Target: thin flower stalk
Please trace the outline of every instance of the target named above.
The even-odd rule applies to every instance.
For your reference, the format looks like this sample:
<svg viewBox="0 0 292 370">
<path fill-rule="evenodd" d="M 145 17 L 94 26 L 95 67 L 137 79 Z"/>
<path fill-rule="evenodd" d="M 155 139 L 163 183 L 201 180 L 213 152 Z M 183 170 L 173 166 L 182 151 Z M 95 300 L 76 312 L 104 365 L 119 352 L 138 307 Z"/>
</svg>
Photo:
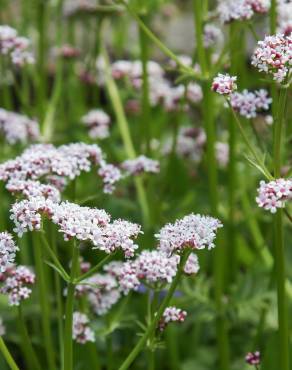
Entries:
<svg viewBox="0 0 292 370">
<path fill-rule="evenodd" d="M 277 284 L 278 321 L 279 339 L 279 349 L 280 367 L 284 370 L 289 370 L 289 337 L 287 295 L 285 288 L 285 277 L 286 279 L 285 267 L 284 230 L 283 225 L 283 209 L 278 209 L 274 217 L 274 230 L 275 234 L 274 245 L 274 250 Z M 280 89 L 279 101 L 277 106 L 278 114 L 275 118 L 274 139 L 274 176 L 278 179 L 281 175 L 282 155 L 281 157 L 282 149 L 282 144 L 284 131 L 285 109 L 287 97 L 287 89 L 285 88 Z"/>
<path fill-rule="evenodd" d="M 217 163 L 215 154 L 216 130 L 214 112 L 212 108 L 213 106 L 213 95 L 210 89 L 210 83 L 208 80 L 203 82 L 203 116 L 207 138 L 207 159 L 208 177 L 210 200 L 211 209 L 214 216 L 217 216 L 218 212 L 218 206 L 219 202 L 218 197 L 218 174 Z M 222 299 L 224 287 L 223 285 L 225 265 L 224 258 L 224 252 L 222 248 L 215 250 L 214 267 L 215 291 L 215 296 L 216 308 L 218 312 L 218 319 L 216 324 L 217 332 L 217 343 L 221 369 L 227 370 L 229 367 L 229 355 L 228 342 L 225 319 L 223 315 L 219 314 L 222 310 Z M 207 67 L 207 60 L 205 50 L 203 44 L 203 29 L 201 9 L 202 9 L 202 1 L 198 0 L 193 0 L 194 20 L 196 31 L 196 40 L 198 59 L 204 76 L 208 75 Z"/>
<path fill-rule="evenodd" d="M 49 291 L 48 287 L 48 283 L 45 266 L 43 262 L 43 255 L 40 241 L 39 236 L 36 232 L 32 234 L 33 240 L 34 255 L 36 268 L 39 292 L 38 290 L 39 297 L 39 301 L 41 310 L 41 318 L 45 347 L 45 351 L 49 370 L 55 370 L 55 357 L 54 353 L 52 333 L 50 323 L 50 305 L 48 304 L 47 295 Z"/>
<path fill-rule="evenodd" d="M 119 93 L 116 85 L 110 73 L 109 69 L 109 65 L 108 56 L 104 47 L 102 47 L 102 54 L 106 67 L 106 85 L 117 119 L 117 121 L 124 144 L 126 153 L 127 153 L 129 159 L 133 159 L 136 158 L 136 154 L 133 143 L 132 141 L 128 123 L 125 114 Z M 134 180 L 137 192 L 138 198 L 142 212 L 144 221 L 146 225 L 149 225 L 150 219 L 150 214 L 149 207 L 145 190 L 142 180 L 137 177 Z"/>
<path fill-rule="evenodd" d="M 20 370 L 20 369 L 14 360 L 3 339 L 0 335 L 0 350 L 2 354 L 5 359 L 11 370 Z"/>
<path fill-rule="evenodd" d="M 65 312 L 65 318 L 64 341 L 64 351 L 63 370 L 73 370 L 73 332 L 72 328 L 73 322 L 74 300 L 74 296 L 75 288 L 74 280 L 78 272 L 79 256 L 79 251 L 76 245 L 75 240 L 72 244 L 72 257 L 71 268 L 70 281 L 68 285 Z"/>
<path fill-rule="evenodd" d="M 129 368 L 135 359 L 143 349 L 148 339 L 153 333 L 157 327 L 158 323 L 162 316 L 166 307 L 168 306 L 170 301 L 181 278 L 185 264 L 191 252 L 192 251 L 186 250 L 180 260 L 178 268 L 177 273 L 171 284 L 167 294 L 158 309 L 157 313 L 143 335 L 134 348 L 123 363 L 119 368 L 119 370 L 125 370 Z"/>
</svg>

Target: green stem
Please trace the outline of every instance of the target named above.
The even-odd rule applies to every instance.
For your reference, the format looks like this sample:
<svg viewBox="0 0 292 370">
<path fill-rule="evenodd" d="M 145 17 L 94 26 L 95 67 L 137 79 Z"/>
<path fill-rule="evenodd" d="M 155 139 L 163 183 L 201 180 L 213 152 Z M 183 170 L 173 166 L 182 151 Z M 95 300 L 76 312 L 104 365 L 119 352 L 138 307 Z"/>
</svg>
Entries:
<svg viewBox="0 0 292 370">
<path fill-rule="evenodd" d="M 32 235 L 34 247 L 34 253 L 38 284 L 39 292 L 39 299 L 41 311 L 41 317 L 45 348 L 46 356 L 47 357 L 48 369 L 52 370 L 56 370 L 55 363 L 55 358 L 54 354 L 52 334 L 50 324 L 50 306 L 48 302 L 49 292 L 47 281 L 45 274 L 45 266 L 42 260 L 42 251 L 41 244 L 39 239 L 39 235 L 36 231 Z"/>
<path fill-rule="evenodd" d="M 274 217 L 274 228 L 275 238 L 274 242 L 276 275 L 277 283 L 278 322 L 279 338 L 279 350 L 280 366 L 281 370 L 289 370 L 289 332 L 287 298 L 285 288 L 285 256 L 284 241 L 283 218 L 283 210 L 279 209 Z M 278 107 L 278 113 L 277 117 L 274 117 L 275 124 L 274 131 L 274 176 L 278 179 L 281 175 L 281 169 L 282 157 L 281 159 L 282 142 L 287 94 L 287 89 L 282 88 L 280 92 Z"/>
<path fill-rule="evenodd" d="M 113 257 L 113 256 L 111 253 L 104 258 L 95 266 L 79 277 L 74 280 L 74 283 L 77 284 L 90 277 L 95 273 L 100 270 L 101 267 Z"/>
<path fill-rule="evenodd" d="M 270 32 L 272 35 L 276 33 L 277 25 L 277 0 L 271 0 L 270 15 Z"/>
<path fill-rule="evenodd" d="M 61 264 L 55 252 L 51 248 L 45 235 L 45 231 L 41 231 L 40 235 L 41 241 L 46 250 L 55 264 L 61 272 L 64 279 L 64 280 L 68 281 L 70 277 L 69 276 Z"/>
<path fill-rule="evenodd" d="M 20 369 L 15 362 L 3 339 L 0 335 L 0 350 L 2 354 L 5 359 L 11 370 L 20 370 Z"/>
<path fill-rule="evenodd" d="M 240 121 L 231 105 L 229 100 L 227 98 L 227 103 L 229 106 L 233 115 L 235 121 L 240 131 L 242 137 L 249 151 L 256 163 L 261 169 L 262 173 L 264 174 L 267 179 L 271 180 L 274 178 L 273 177 L 268 170 L 265 165 L 263 161 L 259 156 L 256 151 L 253 147 L 244 130 L 242 126 Z"/>
<path fill-rule="evenodd" d="M 190 255 L 191 251 L 187 250 L 181 257 L 177 273 L 171 284 L 169 289 L 167 293 L 151 323 L 148 327 L 145 332 L 129 355 L 123 363 L 119 368 L 119 370 L 125 370 L 129 368 L 129 367 L 138 355 L 143 349 L 148 339 L 153 333 L 157 327 L 158 324 L 163 314 L 165 309 L 168 305 L 173 295 L 182 275 L 185 264 L 189 255 Z"/>
<path fill-rule="evenodd" d="M 22 342 L 22 346 L 25 358 L 30 370 L 41 370 L 41 366 L 34 350 L 32 346 L 30 338 L 28 333 L 23 315 L 21 306 L 19 306 L 18 309 L 18 313 L 19 325 L 21 334 Z"/>
<path fill-rule="evenodd" d="M 203 75 L 205 76 L 205 75 L 207 71 L 207 60 L 205 51 L 203 43 L 203 20 L 202 13 L 203 6 L 202 0 L 193 0 L 193 10 L 195 27 L 196 35 L 196 45 L 198 56 L 198 58 Z M 204 3 L 206 1 L 204 0 L 203 0 Z"/>
<path fill-rule="evenodd" d="M 150 110 L 149 91 L 148 64 L 149 55 L 148 40 L 147 36 L 141 28 L 139 28 L 140 53 L 142 65 L 142 94 L 141 99 L 142 113 L 141 118 L 144 136 L 146 144 L 146 151 L 149 152 L 150 148 L 150 127 L 151 123 L 150 118 Z M 144 20 L 145 24 L 147 24 L 148 19 L 145 15 Z"/>
<path fill-rule="evenodd" d="M 76 276 L 78 271 L 79 257 L 79 251 L 76 245 L 75 240 L 72 247 L 72 254 L 71 269 L 70 282 L 68 285 L 66 302 L 65 315 L 65 320 L 64 343 L 64 355 L 63 370 L 73 370 L 73 346 L 72 331 L 73 319 L 74 299 L 75 287 L 74 280 Z"/>
<path fill-rule="evenodd" d="M 102 55 L 103 55 L 106 67 L 106 85 L 115 113 L 117 120 L 118 125 L 122 138 L 128 158 L 133 159 L 136 157 L 136 154 L 131 137 L 129 126 L 126 118 L 121 99 L 115 82 L 111 76 L 108 56 L 106 51 L 104 47 L 102 47 Z M 138 198 L 142 212 L 145 225 L 149 225 L 150 219 L 150 214 L 149 207 L 145 190 L 143 184 L 142 179 L 136 176 L 135 180 L 135 184 Z"/>
</svg>

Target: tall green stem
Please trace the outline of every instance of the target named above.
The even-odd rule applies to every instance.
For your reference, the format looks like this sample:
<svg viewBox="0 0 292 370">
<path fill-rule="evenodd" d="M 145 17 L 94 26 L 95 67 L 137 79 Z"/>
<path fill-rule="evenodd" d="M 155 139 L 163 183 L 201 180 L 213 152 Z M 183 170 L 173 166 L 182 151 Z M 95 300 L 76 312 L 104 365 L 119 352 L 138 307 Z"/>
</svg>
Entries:
<svg viewBox="0 0 292 370">
<path fill-rule="evenodd" d="M 26 361 L 29 367 L 29 369 L 34 370 L 41 370 L 41 366 L 34 350 L 32 346 L 31 342 L 26 326 L 23 315 L 21 306 L 19 306 L 18 309 L 19 326 L 22 340 L 22 347 Z"/>
<path fill-rule="evenodd" d="M 143 136 L 145 137 L 146 149 L 149 153 L 150 139 L 151 138 L 150 131 L 151 124 L 150 119 L 150 110 L 149 91 L 148 60 L 149 56 L 148 37 L 140 27 L 139 29 L 140 52 L 140 56 L 142 64 L 142 95 L 141 99 L 142 111 L 141 119 L 143 128 L 142 130 Z M 143 19 L 146 25 L 149 17 L 145 16 L 141 19 Z"/>
<path fill-rule="evenodd" d="M 72 333 L 73 317 L 74 301 L 74 297 L 75 287 L 74 280 L 78 272 L 79 256 L 79 251 L 76 245 L 75 240 L 72 246 L 72 254 L 71 269 L 70 282 L 68 285 L 66 302 L 65 315 L 65 320 L 64 343 L 64 355 L 63 370 L 73 370 L 73 344 Z"/>
<path fill-rule="evenodd" d="M 214 115 L 214 108 L 213 95 L 210 88 L 210 80 L 205 80 L 202 85 L 203 91 L 203 120 L 207 138 L 207 159 L 208 183 L 211 208 L 213 215 L 217 217 L 218 211 L 218 174 L 217 163 L 215 154 L 216 130 Z M 222 299 L 224 291 L 224 286 L 225 264 L 224 251 L 222 247 L 215 250 L 214 267 L 215 301 L 217 313 L 216 330 L 217 341 L 219 360 L 219 365 L 221 370 L 229 370 L 229 346 L 226 319 L 223 310 L 223 303 Z M 203 75 L 208 76 L 208 68 L 206 55 L 203 43 L 203 25 L 202 21 L 203 17 L 203 4 L 202 0 L 193 0 L 194 19 L 196 32 L 196 38 L 197 54 Z"/>
<path fill-rule="evenodd" d="M 284 245 L 283 214 L 283 210 L 279 209 L 274 217 L 274 234 L 275 232 L 274 245 L 275 261 L 277 285 L 278 320 L 279 340 L 279 349 L 278 347 L 280 366 L 281 370 L 289 370 L 289 335 L 288 318 L 287 297 L 285 289 L 285 254 Z M 278 110 L 277 117 L 274 117 L 275 124 L 274 131 L 274 174 L 275 178 L 279 178 L 281 175 L 281 168 L 282 160 L 281 156 L 282 148 L 282 142 L 285 112 L 285 108 L 287 97 L 287 89 L 283 87 L 280 91 L 279 101 L 277 106 Z"/>
<path fill-rule="evenodd" d="M 11 370 L 20 370 L 20 369 L 15 362 L 3 339 L 0 335 L 0 351 L 5 359 Z"/>
<path fill-rule="evenodd" d="M 48 298 L 50 293 L 48 287 L 47 280 L 45 274 L 45 266 L 42 259 L 42 252 L 41 243 L 39 239 L 39 235 L 36 231 L 32 235 L 33 238 L 35 262 L 37 275 L 39 299 L 41 311 L 41 317 L 43 333 L 44 337 L 45 349 L 47 359 L 48 369 L 52 370 L 56 370 L 55 363 L 55 358 L 54 354 L 52 334 L 50 324 L 50 306 L 48 302 Z"/>
<path fill-rule="evenodd" d="M 123 107 L 121 99 L 116 85 L 111 75 L 109 68 L 109 63 L 108 56 L 104 47 L 103 48 L 103 55 L 106 67 L 106 87 L 114 109 L 122 139 L 124 143 L 126 153 L 129 158 L 132 159 L 136 157 L 136 153 L 134 147 L 131 137 L 129 126 L 126 117 Z M 138 198 L 142 212 L 144 223 L 149 226 L 150 218 L 150 214 L 149 207 L 145 190 L 141 178 L 135 177 L 135 184 Z"/>
<path fill-rule="evenodd" d="M 119 370 L 125 370 L 129 368 L 129 367 L 138 355 L 143 349 L 148 339 L 153 333 L 157 327 L 158 324 L 163 314 L 165 309 L 168 305 L 174 293 L 182 275 L 185 264 L 189 256 L 191 251 L 185 251 L 180 260 L 177 273 L 171 284 L 169 289 L 157 312 L 152 321 L 143 335 L 129 355 L 123 363 L 119 368 Z"/>
</svg>

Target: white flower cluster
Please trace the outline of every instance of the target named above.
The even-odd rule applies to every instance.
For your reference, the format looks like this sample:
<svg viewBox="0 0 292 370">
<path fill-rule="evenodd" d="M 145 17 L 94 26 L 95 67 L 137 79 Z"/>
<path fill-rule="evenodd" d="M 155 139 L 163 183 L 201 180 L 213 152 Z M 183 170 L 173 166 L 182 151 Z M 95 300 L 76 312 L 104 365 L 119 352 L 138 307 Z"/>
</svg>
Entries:
<svg viewBox="0 0 292 370">
<path fill-rule="evenodd" d="M 14 264 L 15 258 L 16 253 L 19 249 L 16 245 L 13 239 L 12 235 L 7 232 L 1 232 L 0 235 L 0 272 L 3 273 Z"/>
<path fill-rule="evenodd" d="M 227 143 L 221 142 L 216 142 L 215 145 L 215 154 L 217 162 L 220 168 L 226 168 L 228 164 L 229 160 L 229 146 Z"/>
<path fill-rule="evenodd" d="M 278 0 L 278 9 L 277 7 L 278 15 L 278 33 L 283 34 L 287 36 L 291 35 L 292 31 L 292 2 L 286 2 L 286 0 Z"/>
<path fill-rule="evenodd" d="M 109 115 L 102 110 L 98 109 L 97 109 L 89 111 L 86 115 L 84 115 L 81 119 L 82 123 L 89 129 L 89 136 L 93 139 L 104 139 L 108 137 L 109 137 L 109 129 L 110 119 Z"/>
<path fill-rule="evenodd" d="M 110 215 L 104 211 L 96 208 L 82 207 L 74 203 L 66 202 L 56 203 L 43 197 L 36 197 L 23 200 L 14 204 L 11 209 L 11 218 L 15 225 L 15 231 L 20 236 L 29 230 L 40 230 L 41 227 L 42 215 L 47 216 L 55 224 L 59 226 L 59 232 L 63 233 L 65 241 L 75 238 L 81 241 L 88 241 L 92 243 L 94 247 L 107 253 L 111 253 L 121 247 L 126 257 L 132 257 L 137 246 L 132 239 L 137 237 L 141 230 L 139 225 L 120 219 L 110 222 Z"/>
<path fill-rule="evenodd" d="M 256 197 L 256 201 L 259 207 L 263 208 L 275 214 L 278 208 L 284 208 L 287 201 L 292 200 L 292 179 L 285 179 L 281 178 L 269 182 L 261 181 L 258 190 L 258 196 Z"/>
<path fill-rule="evenodd" d="M 71 180 L 79 176 L 82 171 L 89 172 L 92 165 L 100 165 L 103 161 L 103 155 L 99 146 L 95 145 L 90 145 L 83 143 L 72 143 L 74 144 L 63 145 L 57 148 L 50 144 L 40 144 L 32 145 L 19 156 L 0 165 L 0 180 L 6 181 L 18 179 L 19 180 L 25 180 L 29 179 L 34 180 L 48 176 L 55 175 L 67 178 Z"/>
<path fill-rule="evenodd" d="M 182 85 L 182 84 L 175 86 L 164 76 L 164 72 L 160 65 L 153 61 L 149 61 L 147 67 L 149 86 L 149 92 L 150 102 L 152 106 L 163 106 L 166 111 L 176 111 L 179 109 L 187 109 L 186 105 L 182 103 L 185 97 L 191 103 L 199 103 L 202 99 L 202 91 L 201 86 L 195 83 L 191 83 L 186 86 Z M 126 78 L 134 88 L 140 91 L 143 85 L 142 78 L 142 65 L 140 61 L 119 60 L 111 64 L 111 69 L 113 77 L 118 80 L 124 79 Z M 99 58 L 97 65 L 100 83 L 104 83 L 104 66 L 103 59 Z M 187 56 L 181 56 L 182 63 L 187 65 L 192 64 L 191 58 Z"/>
<path fill-rule="evenodd" d="M 0 280 L 1 284 L 0 293 L 7 295 L 9 300 L 9 305 L 14 306 L 18 306 L 22 300 L 24 300 L 30 297 L 32 290 L 28 287 L 35 283 L 35 275 L 28 267 L 24 266 L 12 266 L 3 273 L 0 274 Z"/>
<path fill-rule="evenodd" d="M 12 63 L 18 66 L 22 66 L 25 64 L 32 64 L 35 62 L 34 58 L 32 54 L 29 50 L 30 42 L 28 38 L 18 36 L 18 32 L 13 28 L 7 25 L 0 25 L 0 54 L 4 55 L 8 55 L 11 59 Z"/>
<path fill-rule="evenodd" d="M 286 36 L 282 34 L 279 34 L 271 36 L 266 36 L 264 40 L 258 42 L 258 46 L 254 52 L 252 59 L 252 65 L 258 68 L 259 72 L 264 72 L 272 75 L 274 80 L 280 82 L 284 82 L 287 76 L 292 65 L 292 35 Z"/>
<path fill-rule="evenodd" d="M 160 170 L 160 166 L 158 161 L 154 160 L 151 159 L 143 155 L 141 155 L 134 159 L 130 159 L 125 161 L 121 164 L 121 168 L 125 170 L 126 171 L 128 175 L 135 175 L 139 174 L 143 172 L 154 173 L 158 173 Z"/>
<path fill-rule="evenodd" d="M 178 220 L 173 224 L 167 224 L 155 235 L 159 242 L 159 250 L 163 251 L 169 254 L 177 252 L 185 248 L 189 247 L 193 249 L 202 249 L 206 248 L 210 249 L 214 247 L 214 241 L 217 229 L 222 227 L 221 222 L 217 219 L 207 216 L 190 214 Z"/>
<path fill-rule="evenodd" d="M 104 315 L 110 310 L 113 305 L 117 303 L 121 296 L 121 292 L 120 288 L 118 284 L 118 277 L 120 273 L 123 263 L 122 262 L 114 261 L 104 266 L 103 271 L 104 269 L 105 273 L 99 273 L 94 275 L 89 278 L 82 281 L 82 284 L 77 285 L 75 293 L 77 297 L 86 297 L 89 302 L 92 309 L 98 315 Z"/>
<path fill-rule="evenodd" d="M 231 76 L 228 74 L 221 74 L 219 73 L 214 79 L 212 85 L 212 90 L 217 93 L 223 95 L 229 95 L 234 92 L 237 88 L 236 82 L 237 78 L 236 76 Z"/>
<path fill-rule="evenodd" d="M 115 184 L 123 178 L 123 176 L 119 168 L 114 165 L 110 164 L 106 164 L 101 166 L 101 167 L 98 171 L 99 176 L 102 178 L 104 186 L 103 191 L 104 189 L 104 193 L 111 194 L 115 189 Z"/>
<path fill-rule="evenodd" d="M 159 322 L 158 326 L 160 331 L 164 331 L 167 325 L 172 322 L 180 322 L 178 323 L 184 322 L 187 315 L 187 312 L 181 309 L 174 306 L 170 306 L 166 308 Z"/>
<path fill-rule="evenodd" d="M 13 194 L 13 195 L 18 194 L 22 194 L 25 198 L 29 199 L 37 197 L 43 197 L 52 201 L 53 202 L 60 202 L 61 196 L 59 190 L 54 186 L 47 184 L 43 184 L 38 181 L 26 180 L 19 180 L 15 179 L 17 180 L 12 180 L 8 182 L 6 186 L 7 190 Z"/>
<path fill-rule="evenodd" d="M 220 45 L 223 41 L 223 34 L 220 28 L 212 24 L 206 24 L 204 27 L 204 40 L 203 38 L 204 46 L 205 48 L 209 48 Z"/>
<path fill-rule="evenodd" d="M 5 137 L 6 141 L 10 144 L 14 144 L 18 142 L 25 143 L 31 140 L 37 140 L 40 135 L 39 130 L 39 126 L 37 122 L 23 115 L 8 111 L 0 107 L 0 133 Z"/>
<path fill-rule="evenodd" d="M 267 90 L 261 89 L 253 92 L 247 90 L 243 90 L 242 92 L 235 92 L 230 95 L 230 103 L 234 110 L 240 114 L 240 115 L 245 117 L 249 119 L 256 117 L 259 111 L 268 110 L 269 106 L 272 102 L 272 98 L 269 97 Z"/>
<path fill-rule="evenodd" d="M 177 155 L 182 158 L 186 158 L 196 163 L 200 162 L 203 154 L 203 150 L 206 143 L 206 135 L 204 130 L 200 128 L 190 127 L 180 127 L 176 140 L 176 145 L 175 147 Z M 173 149 L 173 139 L 167 139 L 162 148 L 162 154 L 170 154 Z"/>
<path fill-rule="evenodd" d="M 137 290 L 142 283 L 154 289 L 160 289 L 167 284 L 171 283 L 177 272 L 178 265 L 181 257 L 175 254 L 170 256 L 159 250 L 145 250 L 134 260 L 125 262 L 119 269 L 118 276 L 120 289 L 124 294 L 128 294 L 132 290 Z M 197 256 L 193 253 L 191 253 L 184 267 L 184 272 L 188 275 L 197 274 L 200 268 Z"/>
<path fill-rule="evenodd" d="M 84 344 L 88 342 L 95 342 L 95 335 L 93 331 L 89 326 L 89 320 L 88 316 L 83 313 L 77 311 L 73 313 L 73 325 L 72 330 L 73 340 L 80 344 Z"/>
<path fill-rule="evenodd" d="M 219 4 L 217 9 L 220 19 L 222 23 L 228 23 L 232 21 L 239 20 L 247 20 L 253 17 L 255 13 L 267 13 L 270 7 L 270 0 L 221 0 Z"/>
</svg>

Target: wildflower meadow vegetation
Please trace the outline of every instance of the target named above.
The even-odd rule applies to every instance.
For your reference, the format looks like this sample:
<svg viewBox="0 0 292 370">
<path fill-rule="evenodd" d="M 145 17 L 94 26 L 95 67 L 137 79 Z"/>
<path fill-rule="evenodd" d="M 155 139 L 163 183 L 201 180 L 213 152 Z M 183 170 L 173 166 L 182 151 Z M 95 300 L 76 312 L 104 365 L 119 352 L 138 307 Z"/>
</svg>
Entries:
<svg viewBox="0 0 292 370">
<path fill-rule="evenodd" d="M 292 107 L 292 0 L 1 0 L 0 8 L 0 370 L 291 370 L 292 256 Z"/>
</svg>

